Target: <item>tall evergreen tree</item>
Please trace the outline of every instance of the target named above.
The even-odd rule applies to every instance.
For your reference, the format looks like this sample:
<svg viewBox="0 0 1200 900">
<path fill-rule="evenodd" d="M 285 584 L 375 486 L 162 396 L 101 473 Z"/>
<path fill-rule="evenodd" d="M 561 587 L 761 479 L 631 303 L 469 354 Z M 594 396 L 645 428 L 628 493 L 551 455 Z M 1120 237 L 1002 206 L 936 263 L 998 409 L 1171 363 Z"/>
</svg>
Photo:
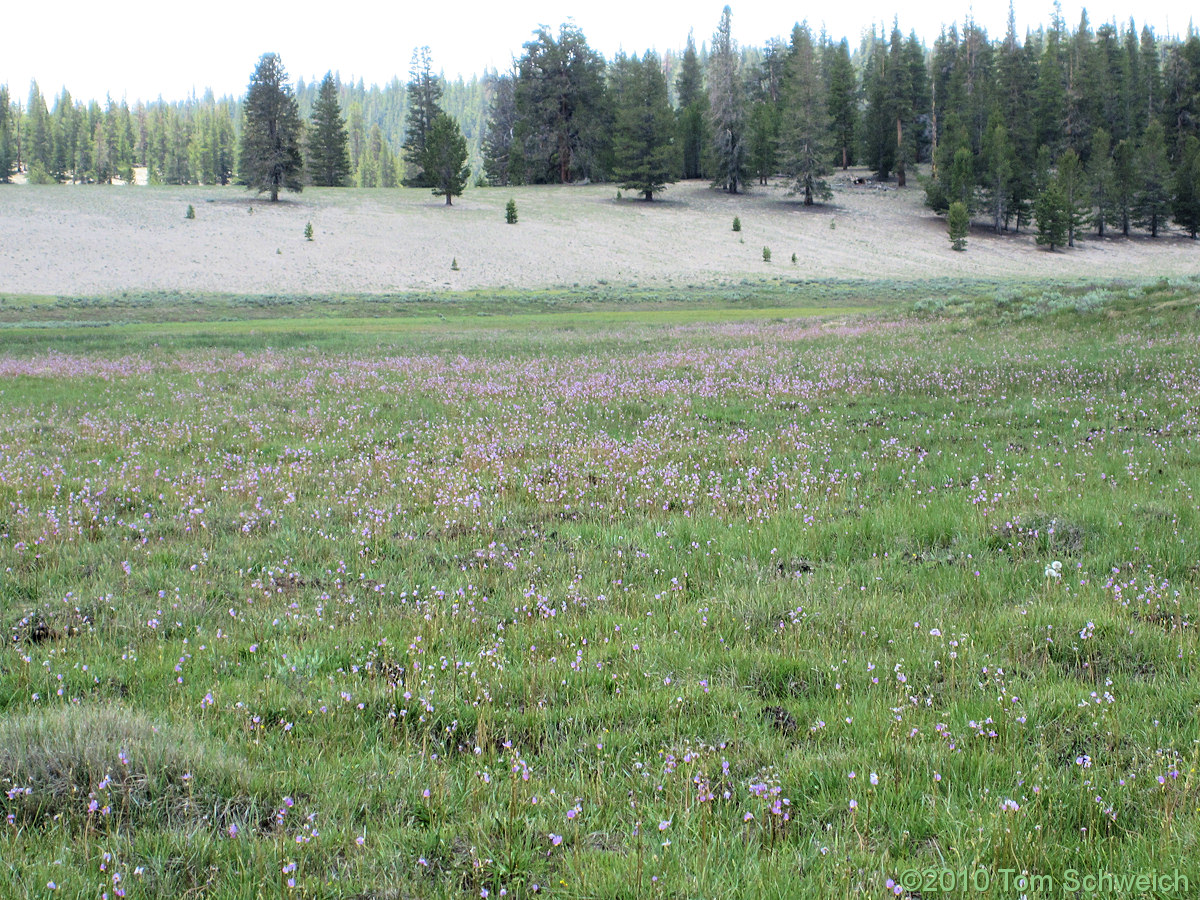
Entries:
<svg viewBox="0 0 1200 900">
<path fill-rule="evenodd" d="M 686 45 L 675 84 L 678 105 L 677 118 L 677 143 L 680 149 L 683 179 L 703 178 L 706 173 L 705 161 L 709 144 L 708 119 L 708 98 L 704 85 L 703 73 L 696 48 L 693 34 L 689 31 Z"/>
<path fill-rule="evenodd" d="M 1136 224 L 1149 230 L 1152 237 L 1157 237 L 1160 231 L 1166 224 L 1171 211 L 1171 173 L 1167 154 L 1164 129 L 1160 120 L 1156 119 L 1151 121 L 1144 134 L 1138 151 L 1137 186 L 1134 196 L 1134 218 Z"/>
<path fill-rule="evenodd" d="M 339 102 L 337 85 L 331 72 L 327 72 L 320 85 L 317 99 L 312 108 L 311 125 L 307 137 L 307 156 L 306 160 L 312 183 L 319 186 L 341 187 L 345 185 L 350 174 L 348 137 Z"/>
<path fill-rule="evenodd" d="M 708 86 L 711 131 L 713 139 L 713 185 L 733 194 L 737 194 L 746 181 L 748 172 L 748 150 L 746 138 L 745 100 L 740 68 L 740 57 L 731 32 L 731 8 L 725 5 L 714 39 L 709 61 Z"/>
<path fill-rule="evenodd" d="M 279 56 L 273 53 L 262 55 L 252 76 L 243 107 L 243 127 L 239 171 L 248 188 L 260 193 L 269 192 L 271 202 L 277 201 L 280 190 L 286 189 L 298 192 L 302 189 L 303 162 L 300 150 L 302 124 L 296 100 Z"/>
<path fill-rule="evenodd" d="M 6 85 L 0 85 L 0 183 L 9 183 L 15 167 L 15 153 L 12 122 L 13 118 L 9 93 Z"/>
<path fill-rule="evenodd" d="M 910 32 L 904 43 L 901 55 L 904 64 L 908 70 L 907 80 L 910 92 L 907 103 L 909 119 L 904 123 L 905 139 L 909 142 L 912 153 L 912 161 L 918 163 L 930 160 L 932 151 L 931 117 L 932 113 L 931 85 L 926 58 L 926 49 L 914 32 Z"/>
<path fill-rule="evenodd" d="M 1194 241 L 1200 231 L 1200 140 L 1193 134 L 1185 139 L 1181 148 L 1180 162 L 1177 168 L 1174 181 L 1173 216 L 1175 222 L 1188 232 Z"/>
<path fill-rule="evenodd" d="M 613 173 L 622 188 L 638 192 L 649 202 L 673 180 L 677 165 L 674 143 L 674 114 L 669 104 L 667 83 L 659 59 L 649 50 L 640 60 L 635 57 L 629 59 L 626 82 L 615 112 L 615 129 L 613 141 L 614 165 Z"/>
<path fill-rule="evenodd" d="M 1079 25 L 1064 52 L 1066 100 L 1065 110 L 1064 135 L 1065 144 L 1081 155 L 1086 155 L 1086 144 L 1093 127 L 1089 117 L 1092 112 L 1091 93 L 1098 87 L 1096 74 L 1090 65 L 1093 36 L 1086 9 L 1082 9 Z"/>
<path fill-rule="evenodd" d="M 1015 216 L 1017 233 L 1029 217 L 1029 206 L 1033 193 L 1032 164 L 1036 149 L 1034 124 L 1034 84 L 1035 70 L 1030 53 L 1022 44 L 1016 32 L 1015 13 L 1010 0 L 1007 29 L 998 55 L 996 108 L 1002 119 L 1011 149 L 1011 176 L 1008 182 L 1009 196 L 1005 205 L 1004 229 L 1008 228 L 1010 216 Z"/>
<path fill-rule="evenodd" d="M 1007 204 L 1011 197 L 1011 181 L 1013 173 L 1013 149 L 1000 113 L 993 113 L 992 122 L 984 141 L 984 187 L 991 206 L 994 231 L 999 234 L 1008 217 Z"/>
<path fill-rule="evenodd" d="M 804 194 L 804 205 L 812 205 L 817 199 L 825 200 L 833 195 L 823 177 L 828 171 L 828 153 L 826 141 L 829 133 L 827 100 L 821 74 L 817 48 L 806 23 L 793 28 L 783 87 L 783 107 L 781 138 L 785 170 L 792 181 L 791 193 Z"/>
<path fill-rule="evenodd" d="M 1057 181 L 1062 192 L 1067 228 L 1067 246 L 1074 247 L 1076 232 L 1088 218 L 1090 207 L 1082 162 L 1075 150 L 1072 148 L 1065 151 L 1058 160 Z"/>
<path fill-rule="evenodd" d="M 759 185 L 766 185 L 770 176 L 777 171 L 779 134 L 779 108 L 768 99 L 764 98 L 755 101 L 751 104 L 747 131 L 748 151 L 748 168 L 751 176 L 758 179 Z"/>
<path fill-rule="evenodd" d="M 1066 30 L 1057 10 L 1052 25 L 1046 34 L 1044 46 L 1038 67 L 1036 93 L 1037 100 L 1035 141 L 1038 146 L 1048 146 L 1054 155 L 1064 145 L 1067 114 L 1067 96 L 1065 51 L 1063 46 Z"/>
<path fill-rule="evenodd" d="M 429 46 L 414 49 L 410 64 L 408 85 L 406 90 L 408 106 L 403 156 L 406 167 L 403 183 L 411 187 L 434 187 L 434 178 L 425 176 L 422 166 L 428 135 L 434 121 L 443 111 L 440 103 L 444 90 L 440 77 L 434 74 Z"/>
<path fill-rule="evenodd" d="M 69 92 L 64 88 L 56 100 L 52 115 L 54 124 L 55 144 L 54 161 L 51 172 L 57 181 L 65 181 L 69 178 L 73 183 L 79 179 L 74 165 L 78 149 L 79 133 L 79 114 Z"/>
<path fill-rule="evenodd" d="M 863 118 L 862 142 L 863 162 L 872 168 L 879 179 L 886 179 L 895 167 L 895 140 L 896 128 L 889 101 L 888 87 L 891 62 L 884 43 L 872 33 L 867 50 L 863 79 L 866 107 Z"/>
<path fill-rule="evenodd" d="M 1104 237 L 1108 226 L 1113 219 L 1115 206 L 1115 177 L 1110 136 L 1104 128 L 1097 128 L 1091 138 L 1091 156 L 1088 166 L 1087 179 L 1090 187 L 1092 204 L 1095 210 L 1092 221 L 1096 228 L 1098 237 Z"/>
<path fill-rule="evenodd" d="M 1119 222 L 1123 237 L 1128 237 L 1133 222 L 1137 185 L 1137 154 L 1131 138 L 1119 141 L 1113 152 L 1113 198 L 1114 214 Z"/>
<path fill-rule="evenodd" d="M 567 183 L 585 178 L 598 178 L 602 175 L 610 127 L 604 84 L 605 64 L 603 58 L 589 46 L 582 31 L 571 22 L 560 26 L 557 38 L 545 27 L 538 28 L 533 39 L 524 45 L 524 53 L 519 61 L 515 97 L 519 125 L 515 139 L 520 143 L 526 170 L 524 181 L 538 183 Z"/>
<path fill-rule="evenodd" d="M 894 25 L 889 41 L 885 92 L 888 118 L 894 131 L 893 166 L 899 187 L 906 187 L 907 165 L 913 161 L 915 154 L 913 134 L 907 127 L 913 115 L 912 98 L 913 89 L 912 72 L 904 56 L 904 44 L 898 25 Z"/>
<path fill-rule="evenodd" d="M 452 204 L 452 197 L 461 195 L 469 180 L 470 170 L 466 165 L 467 146 L 458 123 L 444 113 L 440 113 L 434 120 L 426 136 L 425 150 L 420 162 L 422 170 L 432 183 L 432 193 L 436 196 L 444 196 L 447 207 Z"/>
<path fill-rule="evenodd" d="M 1159 116 L 1162 110 L 1163 98 L 1163 83 L 1161 62 L 1158 43 L 1148 26 L 1144 26 L 1140 36 L 1139 48 L 1141 64 L 1141 80 L 1142 96 L 1140 101 L 1141 111 L 1137 118 L 1136 131 L 1131 137 L 1138 138 L 1151 121 Z"/>
<path fill-rule="evenodd" d="M 832 146 L 835 148 L 836 164 L 846 169 L 855 162 L 854 153 L 858 120 L 856 75 L 850 55 L 847 41 L 844 39 L 836 45 L 828 44 L 823 51 L 825 74 L 828 120 L 830 124 Z"/>
<path fill-rule="evenodd" d="M 35 80 L 31 85 L 30 95 L 26 111 L 27 124 L 25 130 L 28 137 L 28 147 L 25 160 L 27 168 L 32 172 L 37 171 L 42 178 L 50 177 L 54 170 L 54 154 L 52 122 L 43 96 Z"/>
<path fill-rule="evenodd" d="M 1173 160 L 1178 160 L 1187 137 L 1200 134 L 1200 36 L 1191 29 L 1185 40 L 1169 48 L 1164 69 L 1164 99 L 1163 120 L 1166 127 L 1166 143 L 1169 157 Z"/>
<path fill-rule="evenodd" d="M 482 153 L 484 169 L 488 182 L 494 186 L 503 186 L 519 183 L 523 180 L 524 168 L 519 145 L 516 141 L 517 115 L 515 96 L 515 73 L 502 75 L 492 75 L 485 79 L 485 85 L 491 96 L 486 130 L 482 144 Z"/>
</svg>

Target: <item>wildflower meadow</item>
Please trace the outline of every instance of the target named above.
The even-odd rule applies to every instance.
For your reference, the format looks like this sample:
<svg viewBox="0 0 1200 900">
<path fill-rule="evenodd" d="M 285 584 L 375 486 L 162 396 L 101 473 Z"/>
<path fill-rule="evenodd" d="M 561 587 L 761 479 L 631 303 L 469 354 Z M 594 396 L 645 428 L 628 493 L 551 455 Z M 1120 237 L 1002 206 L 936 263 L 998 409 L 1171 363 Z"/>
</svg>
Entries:
<svg viewBox="0 0 1200 900">
<path fill-rule="evenodd" d="M 234 322 L 131 303 L 117 311 L 143 320 L 70 328 L 50 302 L 10 314 L 0 347 L 0 896 L 51 898 L 565 898 L 928 897 L 940 891 L 982 897 L 1037 896 L 1027 879 L 1172 874 L 1200 886 L 1200 678 L 1196 622 L 1200 610 L 1200 279 L 876 298 L 866 313 L 821 296 L 819 315 L 733 303 L 668 304 L 642 319 L 600 302 L 573 315 L 458 307 L 408 326 L 394 309 L 343 330 L 335 319 L 289 320 L 286 306 Z M 1175 882 L 1147 896 L 1182 896 Z"/>
</svg>

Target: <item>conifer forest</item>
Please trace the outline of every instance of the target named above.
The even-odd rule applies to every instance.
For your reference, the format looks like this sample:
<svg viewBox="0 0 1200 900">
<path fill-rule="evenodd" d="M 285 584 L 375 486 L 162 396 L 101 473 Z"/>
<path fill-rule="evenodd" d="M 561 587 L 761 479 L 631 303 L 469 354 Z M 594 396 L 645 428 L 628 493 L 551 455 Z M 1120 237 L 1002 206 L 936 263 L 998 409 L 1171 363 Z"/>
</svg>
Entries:
<svg viewBox="0 0 1200 900">
<path fill-rule="evenodd" d="M 699 178 L 735 194 L 782 176 L 807 205 L 829 198 L 827 176 L 836 169 L 859 165 L 902 188 L 919 171 L 928 206 L 941 213 L 960 201 L 974 220 L 1001 232 L 1037 229 L 1039 241 L 1069 246 L 1083 229 L 1105 234 L 1157 233 L 1171 221 L 1194 237 L 1200 227 L 1200 34 L 1163 37 L 1134 21 L 1067 24 L 1056 11 L 1048 23 L 1020 35 L 1011 12 L 1006 33 L 992 36 L 971 21 L 945 26 L 930 46 L 896 22 L 890 30 L 872 30 L 856 45 L 801 24 L 758 46 L 739 46 L 732 40 L 727 6 L 709 41 L 688 34 L 682 51 L 602 57 L 575 24 L 536 28 L 510 70 L 448 80 L 440 75 L 427 47 L 413 50 L 406 81 L 398 77 L 383 86 L 344 82 L 331 72 L 319 81 L 280 82 L 296 106 L 297 183 L 359 187 L 430 186 L 422 165 L 426 134 L 442 111 L 459 127 L 473 183 L 497 185 L 612 182 L 649 200 L 675 180 Z M 151 184 L 245 184 L 246 96 L 79 102 L 66 89 L 48 98 L 35 81 L 26 97 L 12 86 L 0 87 L 0 182 L 21 175 L 31 183 L 135 181 L 135 169 Z"/>
</svg>

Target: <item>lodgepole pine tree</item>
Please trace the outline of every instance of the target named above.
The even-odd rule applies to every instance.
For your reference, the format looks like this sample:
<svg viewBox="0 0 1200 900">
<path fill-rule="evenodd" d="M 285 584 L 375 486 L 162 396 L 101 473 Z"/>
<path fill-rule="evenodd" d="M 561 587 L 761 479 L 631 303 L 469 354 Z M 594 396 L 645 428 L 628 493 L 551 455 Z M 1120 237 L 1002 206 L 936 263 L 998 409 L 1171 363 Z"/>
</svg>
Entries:
<svg viewBox="0 0 1200 900">
<path fill-rule="evenodd" d="M 1099 237 L 1104 237 L 1108 226 L 1113 220 L 1115 208 L 1115 176 L 1110 137 L 1105 129 L 1097 128 L 1093 134 L 1091 142 L 1091 157 L 1088 167 L 1088 182 L 1090 187 L 1092 204 L 1095 210 L 1092 220 Z"/>
<path fill-rule="evenodd" d="M 783 83 L 781 139 L 785 170 L 792 181 L 790 193 L 803 194 L 805 206 L 813 205 L 816 200 L 827 200 L 833 195 L 823 176 L 827 171 L 828 107 L 815 44 L 807 25 L 797 25 L 793 30 Z"/>
<path fill-rule="evenodd" d="M 452 196 L 461 196 L 469 180 L 470 170 L 465 164 L 468 156 L 466 143 L 457 122 L 444 113 L 439 113 L 432 123 L 426 136 L 425 149 L 420 162 L 424 175 L 432 184 L 432 193 L 436 196 L 444 196 L 447 207 L 452 204 Z"/>
<path fill-rule="evenodd" d="M 319 186 L 344 186 L 350 174 L 350 164 L 347 133 L 337 96 L 337 87 L 331 72 L 327 72 L 318 89 L 318 96 L 312 110 L 311 125 L 307 140 L 308 154 L 307 161 L 312 183 Z"/>
<path fill-rule="evenodd" d="M 1171 176 L 1165 142 L 1165 132 L 1161 122 L 1155 118 L 1147 127 L 1138 151 L 1136 186 L 1134 196 L 1134 218 L 1136 224 L 1149 230 L 1152 237 L 1157 237 L 1161 229 L 1165 226 L 1171 210 Z"/>
<path fill-rule="evenodd" d="M 286 72 L 278 55 L 268 52 L 262 56 L 253 74 L 244 104 L 240 172 L 248 187 L 260 193 L 269 192 L 271 202 L 277 201 L 281 189 L 302 191 L 301 175 L 303 168 L 300 146 L 302 124 L 297 103 L 287 79 Z"/>
<path fill-rule="evenodd" d="M 748 174 L 748 148 L 746 144 L 745 98 L 740 68 L 740 57 L 731 32 L 731 8 L 725 5 L 717 31 L 714 35 L 712 52 L 709 61 L 709 82 L 708 86 L 711 128 L 713 140 L 713 187 L 718 187 L 736 195 L 746 182 Z"/>
<path fill-rule="evenodd" d="M 1067 149 L 1058 160 L 1057 171 L 1057 181 L 1063 195 L 1067 229 L 1067 246 L 1075 247 L 1075 233 L 1087 219 L 1090 208 L 1087 198 L 1087 193 L 1082 163 L 1074 149 Z"/>
<path fill-rule="evenodd" d="M 682 176 L 685 180 L 705 177 L 705 163 L 709 143 L 708 120 L 708 97 L 704 89 L 703 71 L 699 59 L 693 34 L 689 31 L 687 42 L 675 84 L 678 103 L 676 139 L 681 151 Z"/>
<path fill-rule="evenodd" d="M 1057 178 L 1051 178 L 1039 195 L 1035 203 L 1034 213 L 1037 231 L 1036 240 L 1038 244 L 1047 246 L 1051 252 L 1057 247 L 1062 247 L 1067 240 L 1068 222 L 1069 218 L 1066 197 Z"/>
<path fill-rule="evenodd" d="M 823 51 L 825 79 L 827 86 L 827 112 L 832 142 L 835 149 L 836 163 L 844 170 L 855 162 L 854 151 L 858 128 L 857 89 L 856 75 L 850 56 L 848 43 L 844 38 L 839 44 L 827 44 Z"/>
<path fill-rule="evenodd" d="M 429 46 L 414 48 L 409 71 L 410 77 L 406 90 L 408 102 L 408 110 L 406 118 L 406 134 L 403 146 L 403 158 L 406 165 L 404 184 L 411 187 L 433 187 L 437 180 L 424 174 L 422 163 L 429 134 L 436 119 L 443 111 L 440 105 L 443 89 L 441 79 L 433 73 L 432 62 Z"/>
<path fill-rule="evenodd" d="M 15 153 L 10 102 L 7 86 L 0 84 L 0 183 L 8 183 L 14 170 L 15 162 Z"/>
<path fill-rule="evenodd" d="M 1188 232 L 1194 241 L 1200 231 L 1200 139 L 1191 134 L 1182 142 L 1180 161 L 1174 180 L 1173 217 L 1175 222 Z"/>
<path fill-rule="evenodd" d="M 677 164 L 673 138 L 675 121 L 668 99 L 667 83 L 658 57 L 648 50 L 640 60 L 635 56 L 627 61 L 627 76 L 616 110 L 613 143 L 614 163 L 613 174 L 621 188 L 639 192 L 648 202 L 669 183 L 673 183 Z"/>
</svg>

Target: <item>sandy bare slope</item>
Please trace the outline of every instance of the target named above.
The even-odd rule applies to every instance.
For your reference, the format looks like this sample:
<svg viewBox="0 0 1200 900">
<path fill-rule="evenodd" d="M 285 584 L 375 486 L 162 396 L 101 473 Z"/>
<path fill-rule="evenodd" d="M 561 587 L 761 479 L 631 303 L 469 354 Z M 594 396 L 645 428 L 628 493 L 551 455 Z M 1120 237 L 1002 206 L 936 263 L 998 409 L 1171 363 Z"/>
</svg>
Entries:
<svg viewBox="0 0 1200 900">
<path fill-rule="evenodd" d="M 685 285 L 776 277 L 845 278 L 1148 276 L 1195 272 L 1200 265 L 1200 245 L 1173 232 L 1164 237 L 1083 241 L 1076 250 L 1051 254 L 1035 246 L 1031 235 L 996 237 L 980 226 L 972 232 L 968 253 L 951 251 L 943 221 L 922 208 L 923 190 L 857 184 L 839 175 L 831 204 L 805 209 L 778 186 L 754 189 L 749 195 L 729 196 L 696 182 L 675 185 L 651 205 L 629 197 L 617 202 L 613 186 L 471 189 L 449 209 L 426 191 L 310 189 L 272 205 L 236 187 L 0 186 L 0 293 L 99 294 L 138 289 L 239 292 L 375 292 L 430 288 L 526 287 L 597 283 Z M 510 195 L 519 205 L 520 224 L 506 226 L 503 211 Z M 302 231 L 311 220 L 316 240 L 306 243 Z M 744 224 L 740 236 L 730 230 L 735 214 Z M 763 263 L 762 246 L 772 248 L 773 263 Z M 189 202 L 197 209 L 194 221 L 183 218 Z"/>
</svg>

